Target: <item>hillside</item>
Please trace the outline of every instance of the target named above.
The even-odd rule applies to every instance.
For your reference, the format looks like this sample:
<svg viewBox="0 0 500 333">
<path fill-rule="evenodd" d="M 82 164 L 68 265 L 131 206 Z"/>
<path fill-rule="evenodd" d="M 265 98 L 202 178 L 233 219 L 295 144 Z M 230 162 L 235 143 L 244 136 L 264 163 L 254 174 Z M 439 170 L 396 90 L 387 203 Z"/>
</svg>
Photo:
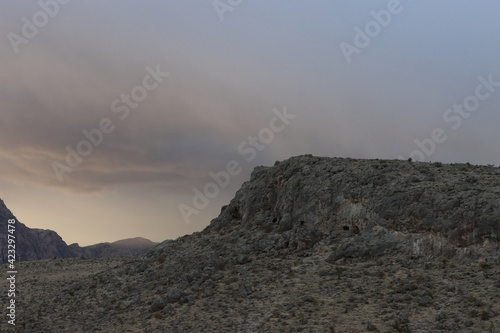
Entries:
<svg viewBox="0 0 500 333">
<path fill-rule="evenodd" d="M 113 268 L 102 268 L 100 274 L 70 275 L 72 265 L 99 265 L 99 260 L 54 260 L 25 263 L 25 274 L 20 282 L 25 294 L 19 309 L 19 322 L 26 332 L 357 332 L 493 332 L 500 330 L 500 201 L 500 168 L 464 164 L 414 163 L 403 161 L 321 158 L 308 155 L 292 158 L 269 167 L 258 167 L 229 203 L 205 230 L 160 244 L 145 256 L 132 259 Z M 50 272 L 56 269 L 61 264 L 69 275 L 56 281 L 35 279 L 37 272 Z"/>
</svg>

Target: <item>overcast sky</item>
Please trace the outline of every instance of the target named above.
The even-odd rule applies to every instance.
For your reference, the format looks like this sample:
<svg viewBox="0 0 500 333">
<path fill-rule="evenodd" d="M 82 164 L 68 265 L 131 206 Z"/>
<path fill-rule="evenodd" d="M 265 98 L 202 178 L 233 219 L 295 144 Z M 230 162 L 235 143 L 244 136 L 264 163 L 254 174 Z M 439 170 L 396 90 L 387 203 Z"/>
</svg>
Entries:
<svg viewBox="0 0 500 333">
<path fill-rule="evenodd" d="M 69 243 L 90 244 L 138 236 L 160 241 L 203 229 L 219 212 L 257 165 L 272 165 L 276 161 L 303 154 L 363 158 L 406 159 L 500 165 L 500 38 L 500 4 L 496 1 L 368 1 L 234 0 L 150 1 L 45 0 L 0 2 L 0 196 L 21 222 L 33 228 L 54 229 Z M 194 197 L 208 190 L 208 198 Z M 209 175 L 219 174 L 218 185 Z"/>
</svg>

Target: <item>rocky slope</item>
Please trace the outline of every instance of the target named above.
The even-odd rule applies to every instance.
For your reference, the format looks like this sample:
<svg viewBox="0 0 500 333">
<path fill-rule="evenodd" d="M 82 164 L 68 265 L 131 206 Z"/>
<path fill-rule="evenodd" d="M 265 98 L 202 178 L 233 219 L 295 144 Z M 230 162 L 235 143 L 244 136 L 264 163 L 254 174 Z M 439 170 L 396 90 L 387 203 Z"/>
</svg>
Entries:
<svg viewBox="0 0 500 333">
<path fill-rule="evenodd" d="M 28 276 L 21 277 L 20 286 L 26 290 L 19 306 L 19 327 L 26 332 L 364 332 L 493 332 L 500 329 L 500 242 L 500 168 L 464 164 L 412 163 L 405 161 L 363 160 L 301 156 L 278 163 L 273 167 L 258 167 L 217 218 L 204 231 L 162 243 L 146 255 L 93 275 L 63 278 L 55 283 L 45 279 L 43 288 Z M 26 275 L 56 269 L 57 261 L 26 263 Z M 71 272 L 72 262 L 60 262 Z M 98 265 L 99 260 L 90 260 L 85 265 Z"/>
<path fill-rule="evenodd" d="M 118 256 L 138 256 L 146 253 L 157 244 L 146 239 L 142 238 L 136 238 L 118 241 L 113 243 L 102 243 L 89 246 L 81 247 L 77 244 L 67 245 L 61 237 L 55 232 L 51 230 L 36 229 L 30 228 L 19 221 L 6 206 L 4 202 L 0 198 L 0 263 L 7 263 L 7 223 L 9 219 L 16 219 L 15 229 L 17 261 L 35 260 L 57 258 L 67 258 L 81 256 L 92 258 L 96 258 Z"/>
</svg>

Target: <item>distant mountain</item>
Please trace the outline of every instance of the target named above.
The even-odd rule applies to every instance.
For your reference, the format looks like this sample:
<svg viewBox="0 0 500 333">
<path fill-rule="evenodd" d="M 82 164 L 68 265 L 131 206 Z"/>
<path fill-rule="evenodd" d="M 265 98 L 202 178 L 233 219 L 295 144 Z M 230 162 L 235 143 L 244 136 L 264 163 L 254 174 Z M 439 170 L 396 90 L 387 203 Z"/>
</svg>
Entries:
<svg viewBox="0 0 500 333">
<path fill-rule="evenodd" d="M 112 243 L 101 243 L 84 247 L 79 247 L 78 244 L 74 244 L 70 245 L 78 256 L 82 256 L 92 258 L 96 258 L 126 256 L 131 256 L 129 257 L 138 256 L 147 253 L 151 248 L 158 244 L 147 239 L 139 237 L 116 241 Z"/>
<path fill-rule="evenodd" d="M 126 248 L 138 248 L 151 247 L 157 244 L 158 244 L 147 239 L 140 237 L 136 237 L 134 238 L 130 238 L 113 242 L 114 243 L 110 243 L 114 246 L 118 246 Z"/>
<path fill-rule="evenodd" d="M 66 258 L 82 256 L 90 258 L 95 258 L 125 256 L 138 256 L 146 253 L 157 244 L 149 240 L 140 237 L 122 240 L 111 243 L 102 243 L 89 246 L 81 247 L 77 244 L 67 245 L 65 241 L 55 232 L 51 230 L 37 229 L 30 228 L 20 222 L 6 206 L 4 202 L 0 198 L 0 263 L 7 263 L 8 255 L 7 239 L 8 219 L 16 219 L 15 228 L 16 261 L 36 260 L 41 259 L 62 258 Z"/>
</svg>

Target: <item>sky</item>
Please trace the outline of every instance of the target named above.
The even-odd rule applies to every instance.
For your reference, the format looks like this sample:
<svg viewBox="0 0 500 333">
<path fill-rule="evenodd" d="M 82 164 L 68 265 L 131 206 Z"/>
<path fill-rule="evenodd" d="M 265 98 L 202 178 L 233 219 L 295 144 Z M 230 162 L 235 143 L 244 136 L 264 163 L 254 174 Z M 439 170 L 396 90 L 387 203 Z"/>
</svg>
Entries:
<svg viewBox="0 0 500 333">
<path fill-rule="evenodd" d="M 500 4 L 496 1 L 425 0 L 353 1 L 247 0 L 183 1 L 77 0 L 0 1 L 0 196 L 20 221 L 30 227 L 55 230 L 68 243 L 87 245 L 140 236 L 159 242 L 204 229 L 249 177 L 254 167 L 304 154 L 335 157 L 402 159 L 500 165 L 499 143 L 500 139 L 500 38 Z"/>
</svg>

